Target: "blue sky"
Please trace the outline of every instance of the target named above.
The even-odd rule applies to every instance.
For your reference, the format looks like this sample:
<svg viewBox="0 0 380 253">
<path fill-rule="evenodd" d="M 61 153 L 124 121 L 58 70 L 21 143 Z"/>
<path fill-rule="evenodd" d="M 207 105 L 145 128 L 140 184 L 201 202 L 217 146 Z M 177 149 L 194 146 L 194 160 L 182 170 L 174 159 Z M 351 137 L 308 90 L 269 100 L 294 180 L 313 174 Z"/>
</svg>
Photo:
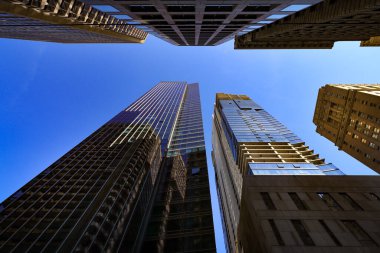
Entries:
<svg viewBox="0 0 380 253">
<path fill-rule="evenodd" d="M 200 84 L 207 150 L 209 156 L 211 150 L 211 117 L 216 92 L 247 94 L 300 137 L 314 150 L 348 174 L 376 174 L 363 165 L 336 148 L 333 144 L 316 133 L 312 120 L 318 89 L 326 83 L 378 83 L 380 78 L 378 60 L 380 56 L 380 48 L 360 48 L 358 42 L 336 43 L 334 50 L 234 50 L 232 41 L 216 47 L 176 47 L 149 35 L 146 43 L 142 45 L 130 44 L 72 45 L 0 39 L 0 151 L 0 202 L 7 197 L 77 144 L 117 113 L 126 107 L 159 81 L 179 81 L 196 82 Z M 223 239 L 218 211 L 213 168 L 209 157 L 209 169 L 218 251 L 224 252 Z"/>
</svg>

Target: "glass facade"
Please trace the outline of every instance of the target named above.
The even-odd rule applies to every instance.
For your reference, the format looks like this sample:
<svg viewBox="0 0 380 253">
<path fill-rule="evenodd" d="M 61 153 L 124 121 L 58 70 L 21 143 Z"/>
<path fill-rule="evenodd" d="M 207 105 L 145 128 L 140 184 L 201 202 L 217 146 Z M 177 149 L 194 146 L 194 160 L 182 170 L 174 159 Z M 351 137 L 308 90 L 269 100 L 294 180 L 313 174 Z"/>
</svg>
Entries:
<svg viewBox="0 0 380 253">
<path fill-rule="evenodd" d="M 126 141 L 130 142 L 137 138 L 146 137 L 136 134 L 129 135 L 130 132 L 134 132 L 137 128 L 150 125 L 157 133 L 161 139 L 161 146 L 163 155 L 167 151 L 168 143 L 177 119 L 178 114 L 182 104 L 187 86 L 186 82 L 160 82 L 136 101 L 111 120 L 111 122 L 117 122 L 126 120 L 132 123 L 132 127 L 126 129 L 117 139 L 115 143 Z M 127 140 L 125 136 L 129 136 Z"/>
<path fill-rule="evenodd" d="M 147 209 L 156 181 L 161 162 L 160 141 L 152 128 L 140 126 L 135 133 L 152 137 L 112 145 L 113 141 L 123 132 L 126 127 L 131 127 L 130 123 L 110 122 L 103 126 L 71 150 L 16 192 L 0 204 L 0 252 L 57 252 L 86 251 L 90 252 L 117 251 L 129 240 L 129 248 L 133 249 L 135 240 L 142 227 L 140 222 L 144 217 L 142 210 Z M 131 235 L 125 240 L 126 234 Z"/>
<path fill-rule="evenodd" d="M 203 132 L 203 128 L 198 84 L 188 84 L 180 110 L 177 118 L 172 137 L 169 141 L 168 153 L 164 159 L 163 168 L 163 173 L 149 222 L 145 239 L 143 243 L 142 252 L 215 252 L 215 244 L 212 215 L 208 177 L 206 154 Z"/>
<path fill-rule="evenodd" d="M 184 82 L 161 82 L 50 166 L 2 203 L 0 205 L 0 252 L 140 252 L 148 246 L 149 252 L 215 252 L 215 247 L 210 195 L 199 96 L 199 88 L 197 84 L 188 84 Z"/>
<path fill-rule="evenodd" d="M 320 159 L 314 159 L 318 156 L 313 154 L 311 150 L 305 150 L 304 142 L 257 104 L 251 100 L 235 98 L 236 99 L 224 99 L 218 100 L 217 108 L 221 118 L 220 123 L 224 131 L 234 158 L 236 163 L 239 163 L 238 159 L 240 155 L 247 155 L 251 158 L 243 160 L 249 164 L 251 174 L 260 174 L 287 175 L 305 175 L 344 174 L 332 164 L 326 164 Z M 297 161 L 302 163 L 291 163 Z M 281 163 L 270 163 L 277 161 Z M 259 163 L 262 161 L 266 163 Z"/>
<path fill-rule="evenodd" d="M 316 154 L 297 136 L 247 96 L 218 93 L 216 97 L 216 101 L 213 118 L 213 127 L 212 140 L 213 150 L 212 154 L 216 176 L 218 195 L 222 213 L 222 223 L 224 227 L 224 235 L 226 239 L 226 248 L 228 252 L 235 252 L 238 230 L 243 182 L 245 177 L 255 175 L 306 175 L 310 176 L 343 175 L 341 171 L 332 164 L 328 164 Z"/>
<path fill-rule="evenodd" d="M 194 152 L 200 151 L 204 151 L 205 149 L 203 126 L 201 110 L 199 93 L 199 89 L 197 85 L 193 84 L 188 86 L 187 92 L 180 112 L 178 118 L 177 124 L 175 128 L 173 136 L 170 142 L 168 156 L 182 155 Z"/>
</svg>

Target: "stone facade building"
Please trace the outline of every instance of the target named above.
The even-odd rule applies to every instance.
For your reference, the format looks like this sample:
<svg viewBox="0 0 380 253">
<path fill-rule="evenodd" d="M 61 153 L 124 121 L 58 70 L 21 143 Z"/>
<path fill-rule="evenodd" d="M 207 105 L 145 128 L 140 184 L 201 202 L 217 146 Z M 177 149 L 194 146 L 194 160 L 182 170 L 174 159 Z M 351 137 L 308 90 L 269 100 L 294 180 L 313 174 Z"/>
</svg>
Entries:
<svg viewBox="0 0 380 253">
<path fill-rule="evenodd" d="M 344 151 L 380 174 L 380 84 L 368 85 L 354 85 L 346 84 L 336 85 L 328 84 L 319 89 L 318 97 L 313 120 L 314 124 L 317 126 L 316 131 L 334 143 L 340 149 Z"/>
<path fill-rule="evenodd" d="M 325 0 L 310 7 L 288 16 L 254 31 L 240 36 L 235 39 L 235 49 L 331 49 L 336 41 L 362 41 L 361 46 L 379 46 L 380 26 L 380 0 Z"/>
<path fill-rule="evenodd" d="M 30 0 L 26 1 L 18 0 L 0 0 L 0 37 L 7 38 L 53 42 L 68 43 L 144 43 L 148 33 L 129 24 L 125 21 L 108 14 L 80 1 L 74 0 Z"/>
<path fill-rule="evenodd" d="M 341 252 L 350 253 L 362 252 L 375 253 L 380 251 L 380 178 L 375 176 L 283 176 L 251 176 L 245 178 L 242 198 L 239 228 L 239 246 L 244 250 L 240 252 Z"/>
</svg>

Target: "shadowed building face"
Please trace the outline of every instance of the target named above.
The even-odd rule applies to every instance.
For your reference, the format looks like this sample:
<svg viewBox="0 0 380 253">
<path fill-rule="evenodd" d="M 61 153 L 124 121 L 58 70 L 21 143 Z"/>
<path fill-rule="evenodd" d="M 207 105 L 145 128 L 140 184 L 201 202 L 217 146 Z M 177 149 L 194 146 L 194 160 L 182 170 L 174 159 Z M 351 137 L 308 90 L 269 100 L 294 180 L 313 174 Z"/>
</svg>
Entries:
<svg viewBox="0 0 380 253">
<path fill-rule="evenodd" d="M 145 1 L 134 0 L 130 1 L 96 0 L 84 0 L 86 3 L 107 6 L 114 9 L 106 13 L 123 19 L 132 24 L 174 45 L 187 46 L 211 46 L 218 45 L 234 38 L 234 36 L 243 34 L 258 28 L 274 21 L 282 17 L 293 13 L 316 3 L 320 2 L 320 0 L 252 0 L 245 1 L 239 0 L 216 1 L 214 0 L 189 0 L 173 1 L 167 0 Z"/>
<path fill-rule="evenodd" d="M 0 0 L 0 37 L 7 38 L 42 41 L 66 43 L 143 43 L 147 37 L 147 33 L 130 25 L 124 21 L 107 14 L 80 1 L 74 0 L 30 0 L 26 1 L 16 0 Z"/>
<path fill-rule="evenodd" d="M 142 246 L 149 248 L 149 252 L 208 251 L 215 251 L 214 234 L 203 131 L 201 115 L 198 84 L 188 84 L 184 82 L 161 82 L 42 172 L 15 193 L 0 204 L 0 252 L 18 251 L 23 252 L 69 252 L 73 251 L 110 252 L 140 252 Z"/>
<path fill-rule="evenodd" d="M 361 46 L 380 46 L 380 28 L 379 24 L 380 16 L 380 3 L 376 0 L 325 0 L 299 12 L 288 16 L 262 28 L 250 32 L 235 39 L 235 49 L 331 49 L 336 41 L 362 41 Z"/>
</svg>

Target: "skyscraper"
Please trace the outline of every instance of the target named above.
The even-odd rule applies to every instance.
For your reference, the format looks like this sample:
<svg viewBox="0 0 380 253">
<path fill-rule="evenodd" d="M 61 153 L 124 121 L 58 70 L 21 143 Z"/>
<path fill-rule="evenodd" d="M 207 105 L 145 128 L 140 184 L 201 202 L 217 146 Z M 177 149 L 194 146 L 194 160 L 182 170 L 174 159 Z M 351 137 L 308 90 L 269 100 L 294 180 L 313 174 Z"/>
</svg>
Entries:
<svg viewBox="0 0 380 253">
<path fill-rule="evenodd" d="M 82 0 L 87 4 L 102 6 L 108 15 L 121 19 L 162 39 L 174 45 L 189 46 L 209 46 L 218 45 L 234 38 L 235 35 L 242 34 L 272 22 L 282 16 L 291 14 L 301 9 L 322 1 L 320 0 L 249 0 L 248 1 L 236 0 L 221 1 L 215 0 L 206 0 L 174 1 L 166 0 L 144 1 L 139 0 L 127 1 L 99 0 L 95 1 L 91 0 Z"/>
<path fill-rule="evenodd" d="M 199 89 L 197 84 L 188 85 L 181 104 L 181 109 L 176 120 L 176 124 L 169 141 L 169 148 L 164 163 L 163 173 L 164 175 L 159 185 L 158 193 L 155 200 L 146 235 L 143 243 L 142 252 L 215 252 L 215 247 L 214 234 L 208 177 L 206 156 L 200 102 Z"/>
<path fill-rule="evenodd" d="M 143 43 L 147 37 L 147 33 L 129 24 L 125 21 L 107 14 L 100 9 L 109 10 L 109 8 L 104 9 L 101 5 L 89 5 L 77 0 L 29 0 L 25 1 L 21 0 L 0 0 L 0 37 L 7 38 L 67 43 Z"/>
<path fill-rule="evenodd" d="M 314 252 L 323 252 L 329 248 L 345 246 L 354 251 L 361 248 L 374 252 L 379 249 L 380 239 L 376 233 L 380 232 L 380 226 L 372 230 L 370 223 L 378 224 L 380 216 L 379 188 L 380 178 L 374 177 L 352 177 L 346 176 L 332 164 L 327 163 L 305 145 L 303 141 L 275 119 L 261 107 L 246 96 L 217 93 L 213 121 L 212 143 L 213 147 L 212 156 L 216 175 L 217 189 L 222 216 L 222 221 L 226 244 L 226 251 L 231 252 L 306 252 L 312 245 Z M 340 232 L 338 226 L 344 227 Z"/>
<path fill-rule="evenodd" d="M 213 226 L 200 105 L 198 84 L 188 84 L 184 82 L 161 82 L 50 166 L 2 203 L 0 205 L 0 252 L 18 251 L 25 252 L 60 252 L 83 251 L 140 252 L 143 243 L 148 244 L 151 251 L 179 252 L 183 251 L 190 252 L 197 250 L 215 251 Z"/>
<path fill-rule="evenodd" d="M 368 85 L 328 85 L 322 86 L 319 90 L 313 121 L 317 127 L 316 131 L 334 143 L 339 148 L 374 170 L 380 173 L 380 84 Z"/>
<path fill-rule="evenodd" d="M 289 16 L 284 15 L 283 18 L 264 27 L 241 36 L 235 39 L 235 49 L 306 49 L 310 48 L 323 49 L 331 49 L 336 41 L 362 41 L 361 46 L 380 46 L 380 28 L 379 24 L 380 16 L 380 3 L 376 0 L 325 0 Z"/>
</svg>

